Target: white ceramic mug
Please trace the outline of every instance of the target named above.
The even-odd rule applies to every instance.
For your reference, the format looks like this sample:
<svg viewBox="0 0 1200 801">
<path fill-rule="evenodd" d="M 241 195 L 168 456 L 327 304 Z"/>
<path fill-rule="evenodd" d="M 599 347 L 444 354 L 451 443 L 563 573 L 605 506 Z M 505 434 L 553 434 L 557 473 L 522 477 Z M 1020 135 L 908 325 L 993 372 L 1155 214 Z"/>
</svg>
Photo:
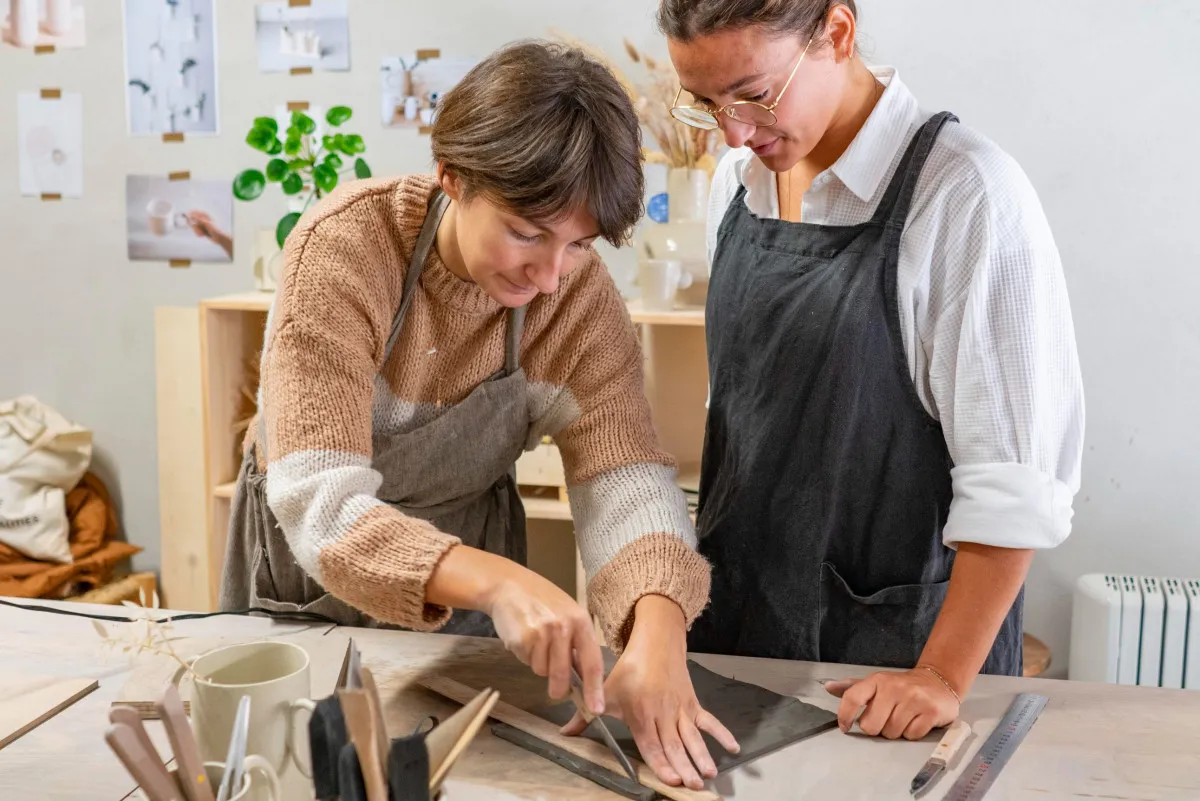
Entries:
<svg viewBox="0 0 1200 801">
<path fill-rule="evenodd" d="M 162 236 L 177 228 L 183 228 L 189 225 L 186 214 L 180 213 L 175 213 L 173 204 L 166 200 L 156 199 L 149 202 L 146 209 L 148 217 L 149 227 L 154 234 Z"/>
<path fill-rule="evenodd" d="M 643 259 L 639 261 L 636 282 L 641 291 L 643 308 L 649 311 L 669 311 L 674 308 L 676 295 L 679 289 L 685 289 L 692 284 L 692 274 L 684 269 L 682 261 L 674 259 Z"/>
<path fill-rule="evenodd" d="M 227 801 L 284 801 L 279 780 L 275 770 L 259 755 L 247 755 L 244 761 L 243 773 L 239 788 L 233 788 Z M 206 779 L 215 797 L 224 777 L 225 765 L 220 762 L 204 762 Z M 182 787 L 178 779 L 178 767 L 169 771 L 172 780 Z M 149 801 L 140 788 L 136 797 L 142 801 Z"/>
<path fill-rule="evenodd" d="M 224 646 L 191 659 L 191 720 L 202 759 L 206 761 L 221 761 L 226 757 L 239 702 L 243 695 L 250 696 L 250 720 L 245 752 L 262 756 L 277 773 L 287 800 L 311 785 L 311 758 L 306 724 L 316 705 L 311 700 L 310 661 L 307 651 L 291 642 L 261 641 Z M 179 683 L 186 673 L 181 666 L 172 681 Z"/>
</svg>

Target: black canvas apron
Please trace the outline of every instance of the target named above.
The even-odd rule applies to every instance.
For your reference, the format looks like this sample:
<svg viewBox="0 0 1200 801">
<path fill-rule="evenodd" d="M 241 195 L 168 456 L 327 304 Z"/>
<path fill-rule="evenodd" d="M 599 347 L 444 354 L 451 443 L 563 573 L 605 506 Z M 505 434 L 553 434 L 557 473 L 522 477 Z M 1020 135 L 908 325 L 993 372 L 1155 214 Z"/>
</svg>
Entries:
<svg viewBox="0 0 1200 801">
<path fill-rule="evenodd" d="M 442 531 L 459 537 L 465 544 L 526 564 L 526 521 L 515 478 L 515 463 L 528 441 L 530 425 L 526 376 L 518 361 L 525 308 L 508 311 L 504 366 L 470 393 L 466 399 L 416 430 L 373 436 L 372 467 L 383 475 L 377 497 L 402 513 L 430 521 Z M 327 592 L 297 564 L 274 515 L 266 501 L 266 475 L 259 472 L 253 448 L 244 459 L 233 501 L 221 593 L 221 609 L 261 607 L 278 611 L 304 611 L 325 615 L 346 625 L 376 627 L 382 624 Z M 439 191 L 434 196 L 408 268 L 399 308 L 394 317 L 383 360 L 385 364 L 400 333 L 449 199 Z M 485 613 L 457 609 L 440 632 L 495 637 L 494 627 Z"/>
<path fill-rule="evenodd" d="M 951 461 L 940 424 L 924 410 L 911 378 L 903 349 L 896 286 L 900 241 L 918 177 L 940 130 L 953 116 L 945 112 L 930 119 L 914 136 L 871 221 L 843 228 L 758 218 L 746 206 L 743 186 L 721 222 L 705 314 L 711 385 L 697 520 L 701 553 L 713 563 L 711 602 L 689 634 L 692 651 L 905 668 L 916 664 L 944 600 L 955 553 L 941 541 L 951 499 Z M 983 671 L 1020 675 L 1022 595 L 1008 613 Z"/>
</svg>

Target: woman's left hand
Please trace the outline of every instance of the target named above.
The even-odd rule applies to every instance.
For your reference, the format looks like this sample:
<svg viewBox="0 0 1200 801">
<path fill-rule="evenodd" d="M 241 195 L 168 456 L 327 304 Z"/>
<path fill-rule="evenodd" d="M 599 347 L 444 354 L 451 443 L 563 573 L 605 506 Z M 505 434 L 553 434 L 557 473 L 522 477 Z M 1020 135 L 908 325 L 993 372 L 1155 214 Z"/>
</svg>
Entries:
<svg viewBox="0 0 1200 801">
<path fill-rule="evenodd" d="M 707 732 L 730 753 L 737 753 L 739 747 L 734 737 L 715 717 L 701 707 L 694 690 L 687 667 L 686 631 L 682 612 L 674 602 L 659 596 L 647 596 L 639 601 L 633 631 L 626 648 L 605 682 L 606 715 L 619 719 L 628 726 L 646 763 L 664 783 L 674 785 L 683 784 L 692 789 L 702 790 L 704 779 L 717 776 L 716 766 L 700 732 Z M 588 726 L 579 713 L 562 730 L 563 734 L 578 735 Z"/>
<path fill-rule="evenodd" d="M 959 703 L 951 691 L 933 674 L 923 669 L 915 669 L 904 672 L 879 672 L 860 680 L 829 682 L 824 687 L 829 693 L 842 699 L 838 710 L 839 728 L 848 733 L 858 711 L 865 706 L 857 722 L 863 732 L 872 736 L 880 735 L 889 739 L 922 739 L 933 729 L 949 725 L 959 716 Z"/>
</svg>

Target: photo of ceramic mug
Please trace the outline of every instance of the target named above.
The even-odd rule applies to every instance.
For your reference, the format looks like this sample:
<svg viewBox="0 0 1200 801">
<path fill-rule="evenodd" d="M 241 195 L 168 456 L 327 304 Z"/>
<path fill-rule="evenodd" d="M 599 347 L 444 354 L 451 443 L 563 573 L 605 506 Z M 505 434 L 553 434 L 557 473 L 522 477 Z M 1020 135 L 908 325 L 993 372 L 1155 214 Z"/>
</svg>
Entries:
<svg viewBox="0 0 1200 801">
<path fill-rule="evenodd" d="M 207 762 L 223 760 L 226 756 L 239 703 L 243 695 L 250 696 L 251 712 L 245 753 L 260 755 L 277 773 L 286 797 L 291 797 L 297 787 L 305 787 L 311 776 L 311 769 L 307 725 L 315 704 L 311 701 L 310 660 L 307 651 L 294 643 L 261 641 L 224 646 L 189 660 L 191 671 L 190 681 L 185 679 L 186 669 L 181 667 L 172 679 L 175 684 L 191 685 L 190 699 L 192 724 L 202 759 Z"/>
<path fill-rule="evenodd" d="M 150 231 L 159 236 L 164 236 L 174 230 L 188 227 L 188 220 L 185 214 L 175 212 L 173 204 L 169 201 L 161 199 L 156 199 L 149 202 L 146 209 L 149 227 Z"/>
</svg>

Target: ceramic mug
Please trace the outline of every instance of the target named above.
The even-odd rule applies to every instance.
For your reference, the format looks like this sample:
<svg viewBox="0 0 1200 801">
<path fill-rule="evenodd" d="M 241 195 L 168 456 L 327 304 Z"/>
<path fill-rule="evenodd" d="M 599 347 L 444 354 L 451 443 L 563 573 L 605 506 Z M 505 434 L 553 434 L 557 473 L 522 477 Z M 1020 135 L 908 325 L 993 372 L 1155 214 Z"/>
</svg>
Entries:
<svg viewBox="0 0 1200 801">
<path fill-rule="evenodd" d="M 250 721 L 246 744 L 247 753 L 262 756 L 276 772 L 288 798 L 311 782 L 311 768 L 307 723 L 316 705 L 311 699 L 310 660 L 307 651 L 291 642 L 260 641 L 224 646 L 191 659 L 191 719 L 202 761 L 218 761 L 226 757 L 239 702 L 243 695 L 250 696 Z M 178 685 L 184 678 L 185 668 L 180 667 L 172 680 Z"/>
<path fill-rule="evenodd" d="M 159 236 L 164 236 L 174 229 L 188 227 L 189 223 L 186 215 L 182 213 L 175 213 L 173 204 L 166 200 L 156 199 L 149 202 L 146 209 L 151 232 Z"/>
<path fill-rule="evenodd" d="M 685 289 L 692 285 L 692 274 L 684 268 L 682 260 L 670 259 L 644 259 L 639 262 L 636 282 L 641 291 L 643 309 L 650 311 L 669 311 L 674 308 L 676 295 L 679 289 Z"/>
<path fill-rule="evenodd" d="M 261 756 L 251 754 L 246 756 L 240 786 L 232 789 L 227 801 L 282 801 L 283 797 L 279 780 L 275 771 Z M 224 777 L 225 766 L 222 762 L 204 762 L 206 779 L 215 797 Z M 169 771 L 171 778 L 177 785 L 182 786 L 178 779 L 178 767 Z M 142 801 L 148 801 L 143 791 L 139 790 L 136 797 Z M 254 777 L 261 777 L 261 781 Z"/>
</svg>

